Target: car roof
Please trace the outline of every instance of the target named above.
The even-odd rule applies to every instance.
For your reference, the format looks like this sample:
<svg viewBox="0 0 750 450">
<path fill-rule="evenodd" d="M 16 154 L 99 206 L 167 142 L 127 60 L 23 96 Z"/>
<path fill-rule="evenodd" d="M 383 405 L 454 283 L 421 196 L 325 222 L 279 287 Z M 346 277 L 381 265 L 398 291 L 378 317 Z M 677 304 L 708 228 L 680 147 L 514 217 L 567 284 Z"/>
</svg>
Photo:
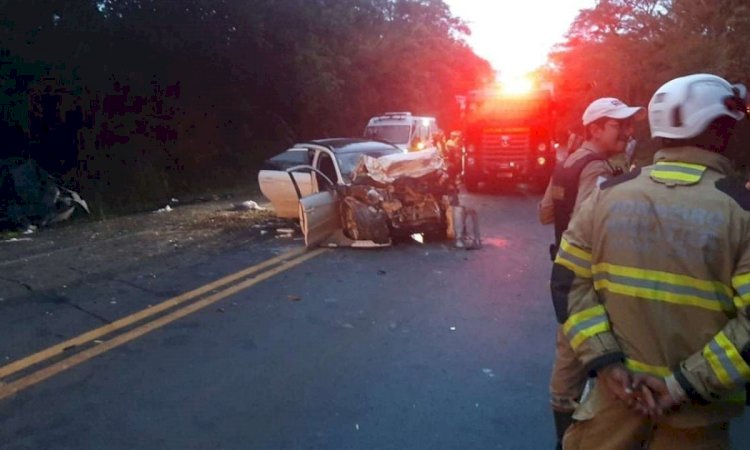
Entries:
<svg viewBox="0 0 750 450">
<path fill-rule="evenodd" d="M 425 120 L 436 123 L 436 118 L 432 116 L 423 116 L 413 115 L 409 112 L 392 112 L 373 117 L 368 121 L 368 126 L 399 124 L 404 124 L 404 125 L 416 123 L 416 122 Z"/>
<path fill-rule="evenodd" d="M 386 150 L 390 149 L 402 152 L 400 148 L 388 142 L 372 139 L 350 138 L 329 138 L 309 141 L 295 144 L 301 146 L 308 144 L 320 145 L 328 148 L 335 153 L 359 153 L 367 151 L 377 150 L 381 149 Z"/>
</svg>

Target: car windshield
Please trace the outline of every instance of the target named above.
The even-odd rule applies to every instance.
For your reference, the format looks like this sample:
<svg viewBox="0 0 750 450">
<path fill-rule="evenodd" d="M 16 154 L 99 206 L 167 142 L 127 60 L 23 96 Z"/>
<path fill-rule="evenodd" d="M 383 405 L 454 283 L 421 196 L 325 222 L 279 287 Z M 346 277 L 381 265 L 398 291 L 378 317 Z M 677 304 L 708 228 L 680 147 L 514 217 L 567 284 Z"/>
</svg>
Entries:
<svg viewBox="0 0 750 450">
<path fill-rule="evenodd" d="M 381 148 L 377 149 L 367 150 L 360 152 L 348 152 L 335 154 L 342 176 L 346 182 L 350 182 L 352 178 L 352 174 L 360 158 L 360 156 L 364 154 L 368 156 L 376 158 L 387 155 L 401 153 L 401 151 L 395 148 Z"/>
<path fill-rule="evenodd" d="M 410 125 L 376 125 L 366 127 L 365 133 L 365 137 L 378 139 L 397 144 L 408 144 L 410 135 Z"/>
</svg>

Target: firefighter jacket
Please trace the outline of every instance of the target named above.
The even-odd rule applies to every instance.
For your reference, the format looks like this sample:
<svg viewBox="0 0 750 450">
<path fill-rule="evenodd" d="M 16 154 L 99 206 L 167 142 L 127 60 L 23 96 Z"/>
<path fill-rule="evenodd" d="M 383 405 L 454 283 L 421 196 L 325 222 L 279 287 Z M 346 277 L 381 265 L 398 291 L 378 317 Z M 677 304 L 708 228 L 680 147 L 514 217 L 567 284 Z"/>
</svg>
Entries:
<svg viewBox="0 0 750 450">
<path fill-rule="evenodd" d="M 606 181 L 583 203 L 564 234 L 553 269 L 551 284 L 556 313 L 573 348 L 588 370 L 595 374 L 598 369 L 615 362 L 624 362 L 629 369 L 662 377 L 674 376 L 691 400 L 661 419 L 676 427 L 691 427 L 726 421 L 744 410 L 744 386 L 750 379 L 750 196 L 742 181 L 729 177 L 730 162 L 721 155 L 693 147 L 663 149 L 655 155 L 655 164 Z"/>
</svg>

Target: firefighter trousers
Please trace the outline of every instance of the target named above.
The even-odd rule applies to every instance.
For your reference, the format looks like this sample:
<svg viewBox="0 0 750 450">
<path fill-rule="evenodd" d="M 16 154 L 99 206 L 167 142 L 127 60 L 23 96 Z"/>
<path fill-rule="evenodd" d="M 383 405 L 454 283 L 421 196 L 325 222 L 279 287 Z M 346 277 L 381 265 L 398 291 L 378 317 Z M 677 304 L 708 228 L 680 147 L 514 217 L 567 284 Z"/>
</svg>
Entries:
<svg viewBox="0 0 750 450">
<path fill-rule="evenodd" d="M 576 407 L 584 389 L 587 379 L 587 374 L 585 369 L 582 364 L 578 359 L 568 340 L 564 334 L 561 326 L 558 326 L 556 338 L 556 349 L 555 358 L 552 370 L 549 391 L 550 389 L 550 403 L 554 411 L 563 412 L 573 412 Z"/>
<path fill-rule="evenodd" d="M 591 406 L 589 414 L 579 414 L 583 411 L 577 411 L 575 415 L 576 421 L 568 428 L 563 441 L 563 450 L 599 450 L 603 449 L 624 450 L 646 449 L 651 450 L 671 450 L 675 449 L 686 450 L 723 450 L 731 448 L 729 441 L 729 423 L 725 422 L 702 427 L 678 428 L 654 421 L 631 410 L 623 403 L 615 398 L 600 385 L 596 385 L 580 410 L 586 409 Z M 596 406 L 586 405 L 590 402 L 597 402 Z"/>
</svg>

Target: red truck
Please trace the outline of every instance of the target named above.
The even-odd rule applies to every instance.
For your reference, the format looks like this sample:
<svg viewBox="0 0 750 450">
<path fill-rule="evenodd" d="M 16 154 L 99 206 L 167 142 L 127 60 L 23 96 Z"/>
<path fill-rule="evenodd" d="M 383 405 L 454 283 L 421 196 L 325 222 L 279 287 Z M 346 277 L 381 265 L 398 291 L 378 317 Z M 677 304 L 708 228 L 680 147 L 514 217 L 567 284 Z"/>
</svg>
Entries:
<svg viewBox="0 0 750 450">
<path fill-rule="evenodd" d="M 555 153 L 553 146 L 554 120 L 553 97 L 550 89 L 538 89 L 523 93 L 505 93 L 497 88 L 473 91 L 461 98 L 464 151 L 463 179 L 468 192 L 478 191 L 480 183 L 488 184 L 505 181 L 528 183 L 533 190 L 545 189 L 554 167 Z"/>
</svg>

